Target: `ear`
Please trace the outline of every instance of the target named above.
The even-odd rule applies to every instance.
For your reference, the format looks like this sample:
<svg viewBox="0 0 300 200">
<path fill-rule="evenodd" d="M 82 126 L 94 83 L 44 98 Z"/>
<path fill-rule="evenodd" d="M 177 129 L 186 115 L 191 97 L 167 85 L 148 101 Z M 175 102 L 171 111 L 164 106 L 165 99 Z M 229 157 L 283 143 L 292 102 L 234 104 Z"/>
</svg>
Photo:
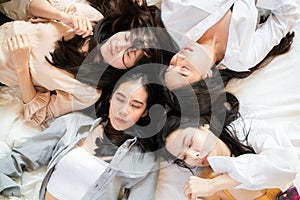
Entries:
<svg viewBox="0 0 300 200">
<path fill-rule="evenodd" d="M 141 116 L 141 117 L 145 117 L 148 113 L 148 110 L 146 109 Z"/>
<path fill-rule="evenodd" d="M 209 124 L 202 124 L 204 125 L 200 126 L 200 130 L 201 129 L 205 131 L 208 131 L 210 127 Z"/>
</svg>

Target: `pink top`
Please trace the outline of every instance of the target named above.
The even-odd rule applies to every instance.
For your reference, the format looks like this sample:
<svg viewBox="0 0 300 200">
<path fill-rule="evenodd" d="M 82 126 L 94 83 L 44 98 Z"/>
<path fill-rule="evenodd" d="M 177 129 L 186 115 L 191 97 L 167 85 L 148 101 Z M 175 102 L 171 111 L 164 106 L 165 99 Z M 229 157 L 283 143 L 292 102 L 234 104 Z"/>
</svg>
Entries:
<svg viewBox="0 0 300 200">
<path fill-rule="evenodd" d="M 31 47 L 30 70 L 33 83 L 37 90 L 37 94 L 31 102 L 24 104 L 24 113 L 25 119 L 33 123 L 33 125 L 39 125 L 49 118 L 56 117 L 77 110 L 83 109 L 91 105 L 97 101 L 101 94 L 101 90 L 97 90 L 76 80 L 73 75 L 64 70 L 55 67 L 51 65 L 45 60 L 45 56 L 50 57 L 49 53 L 54 50 L 56 41 L 61 39 L 64 35 L 72 33 L 72 30 L 67 26 L 62 23 L 55 21 L 43 20 L 40 22 L 36 23 L 21 21 L 15 21 L 4 24 L 0 28 L 0 40 L 1 44 L 0 61 L 0 82 L 10 86 L 18 85 L 17 75 L 14 68 L 10 62 L 11 58 L 10 58 L 6 41 L 11 36 L 17 34 L 27 34 L 31 43 Z M 97 11 L 89 5 L 71 4 L 69 7 L 61 5 L 60 8 L 64 8 L 68 12 L 75 13 L 84 11 L 88 13 L 91 20 L 100 20 L 103 16 Z M 56 94 L 50 93 L 50 91 L 55 91 Z"/>
</svg>

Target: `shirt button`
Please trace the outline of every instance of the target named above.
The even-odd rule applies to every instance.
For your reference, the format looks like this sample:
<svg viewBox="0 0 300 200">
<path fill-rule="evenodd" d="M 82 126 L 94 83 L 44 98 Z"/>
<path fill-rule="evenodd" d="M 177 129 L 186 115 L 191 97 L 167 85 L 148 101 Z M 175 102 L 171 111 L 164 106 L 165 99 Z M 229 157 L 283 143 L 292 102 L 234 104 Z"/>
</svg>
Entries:
<svg viewBox="0 0 300 200">
<path fill-rule="evenodd" d="M 111 172 L 111 169 L 108 169 L 108 173 Z"/>
<path fill-rule="evenodd" d="M 95 187 L 96 189 L 98 186 L 98 184 L 96 184 Z"/>
</svg>

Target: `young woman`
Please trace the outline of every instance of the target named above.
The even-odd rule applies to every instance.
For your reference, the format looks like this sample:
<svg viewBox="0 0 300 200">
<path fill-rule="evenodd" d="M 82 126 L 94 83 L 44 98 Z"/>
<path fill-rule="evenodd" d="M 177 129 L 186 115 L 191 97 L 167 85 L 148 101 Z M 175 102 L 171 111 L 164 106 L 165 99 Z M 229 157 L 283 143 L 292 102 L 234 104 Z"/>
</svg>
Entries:
<svg viewBox="0 0 300 200">
<path fill-rule="evenodd" d="M 4 43 L 0 57 L 2 65 L 0 69 L 0 82 L 9 86 L 20 86 L 24 104 L 24 111 L 25 119 L 29 121 L 34 125 L 38 125 L 42 123 L 46 120 L 76 110 L 81 110 L 95 103 L 101 93 L 101 89 L 95 88 L 97 84 L 89 86 L 83 81 L 76 80 L 79 68 L 83 73 L 86 69 L 81 65 L 88 53 L 96 47 L 98 42 L 103 44 L 100 48 L 101 57 L 96 61 L 101 65 L 104 65 L 103 70 L 109 65 L 119 68 L 126 69 L 134 64 L 138 61 L 145 62 L 151 62 L 151 57 L 146 46 L 147 41 L 152 41 L 152 36 L 145 39 L 148 35 L 147 33 L 141 37 L 136 34 L 132 34 L 128 31 L 132 28 L 142 26 L 137 23 L 142 16 L 144 22 L 148 20 L 150 24 L 156 14 L 151 15 L 148 13 L 138 12 L 139 16 L 128 15 L 128 18 L 124 19 L 122 14 L 112 14 L 103 19 L 97 26 L 97 31 L 94 35 L 83 38 L 80 36 L 75 36 L 70 39 L 65 37 L 59 42 L 55 49 L 55 43 L 63 36 L 70 32 L 70 28 L 59 22 L 53 21 L 46 23 L 35 23 L 20 21 L 16 21 L 5 24 L 1 27 L 1 36 L 0 40 Z M 50 58 L 48 54 L 53 51 Z M 8 39 L 7 47 L 5 44 Z M 98 17 L 102 17 L 100 13 Z"/>
<path fill-rule="evenodd" d="M 294 34 L 288 34 L 299 21 L 300 16 L 295 1 L 291 0 L 287 1 L 264 1 L 266 0 L 253 1 L 242 0 L 236 1 L 232 0 L 201 2 L 174 0 L 163 0 L 161 5 L 162 15 L 162 19 L 167 29 L 180 45 L 183 50 L 172 59 L 169 71 L 174 71 L 166 74 L 166 79 L 170 79 L 175 76 L 175 72 L 179 76 L 188 81 L 192 79 L 198 80 L 203 78 L 210 77 L 212 68 L 225 69 L 224 73 L 239 77 L 249 75 L 249 70 L 253 71 L 258 64 L 267 56 L 271 58 L 277 55 L 287 52 L 290 47 Z M 270 15 L 264 22 L 260 23 L 258 15 L 258 9 L 265 9 L 270 11 Z M 199 59 L 193 59 L 189 62 L 188 58 L 191 53 L 198 55 Z M 198 46 L 193 44 L 189 45 L 192 41 L 200 45 Z M 280 44 L 281 39 L 284 39 L 278 47 L 273 46 Z M 241 74 L 233 72 L 243 72 Z M 273 47 L 276 48 L 271 51 Z"/>
<path fill-rule="evenodd" d="M 214 173 L 207 174 L 205 170 L 201 172 L 202 178 L 192 176 L 186 185 L 184 191 L 186 198 L 191 199 L 201 198 L 210 199 L 274 199 L 280 191 L 279 189 L 266 189 L 269 188 L 275 188 L 286 189 L 286 186 L 292 183 L 299 169 L 299 161 L 291 143 L 278 131 L 250 119 L 248 120 L 239 118 L 238 113 L 238 101 L 233 95 L 227 94 L 228 98 L 227 105 L 218 109 L 227 112 L 225 120 L 221 124 L 222 129 L 212 121 L 218 118 L 219 113 L 212 113 L 212 115 L 201 115 L 201 118 L 175 117 L 168 118 L 161 137 L 159 141 L 165 146 L 172 159 L 178 159 L 176 162 L 183 166 L 188 166 L 211 167 Z M 210 127 L 205 124 L 211 124 Z"/>
<path fill-rule="evenodd" d="M 139 199 L 141 195 L 148 199 L 153 199 L 154 191 L 156 183 L 156 177 L 154 168 L 158 166 L 152 153 L 147 153 L 141 154 L 142 144 L 134 135 L 140 129 L 150 124 L 145 123 L 145 117 L 149 117 L 148 113 L 151 106 L 156 104 L 156 100 L 152 86 L 149 82 L 146 75 L 140 73 L 136 74 L 128 74 L 120 79 L 115 88 L 109 100 L 110 104 L 107 113 L 103 112 L 101 117 L 95 120 L 78 113 L 69 114 L 54 120 L 50 127 L 42 133 L 25 143 L 20 147 L 14 148 L 10 154 L 0 159 L 1 182 L 4 189 L 1 194 L 12 195 L 19 195 L 16 191 L 17 185 L 13 184 L 8 176 L 13 177 L 20 176 L 23 170 L 35 170 L 44 165 L 48 164 L 48 168 L 40 190 L 40 199 L 118 199 L 122 196 L 129 196 L 129 199 Z"/>
<path fill-rule="evenodd" d="M 255 1 L 250 1 L 238 0 L 240 1 L 227 0 L 220 2 L 214 1 L 207 3 L 190 1 L 186 2 L 175 0 L 162 1 L 162 18 L 166 28 L 172 31 L 178 32 L 201 45 L 212 59 L 213 63 L 218 63 L 225 67 L 235 71 L 246 71 L 258 64 L 267 54 L 297 23 L 300 16 L 295 1 L 291 0 L 287 1 L 267 1 L 263 0 Z M 268 18 L 264 23 L 259 25 L 258 9 L 267 9 L 271 13 Z M 180 15 L 184 15 L 185 11 L 189 12 L 191 17 L 188 20 Z M 185 23 L 185 28 L 180 26 Z"/>
</svg>

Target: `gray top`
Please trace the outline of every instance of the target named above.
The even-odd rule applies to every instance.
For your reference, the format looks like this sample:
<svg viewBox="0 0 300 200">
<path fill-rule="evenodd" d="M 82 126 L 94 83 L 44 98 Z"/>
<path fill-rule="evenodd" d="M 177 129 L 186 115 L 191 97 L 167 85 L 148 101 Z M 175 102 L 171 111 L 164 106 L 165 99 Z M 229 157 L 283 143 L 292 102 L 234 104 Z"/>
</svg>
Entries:
<svg viewBox="0 0 300 200">
<path fill-rule="evenodd" d="M 47 184 L 56 165 L 63 156 L 71 150 L 74 146 L 88 135 L 101 121 L 101 117 L 95 120 L 80 113 L 73 113 L 60 117 L 53 121 L 50 127 L 45 130 L 39 135 L 34 137 L 22 145 L 21 147 L 13 148 L 11 152 L 0 160 L 0 191 L 3 195 L 12 196 L 20 196 L 20 187 L 12 178 L 20 177 L 23 171 L 29 171 L 36 170 L 44 165 L 48 165 L 46 173 L 40 189 L 40 199 L 44 199 Z M 132 200 L 139 199 L 151 200 L 155 198 L 155 191 L 159 166 L 159 162 L 155 160 L 154 153 L 141 153 L 139 149 L 135 146 L 136 138 L 125 141 L 123 145 L 119 147 L 116 153 L 105 172 L 99 176 L 98 180 L 89 189 L 83 198 L 88 200 L 99 199 L 111 200 L 120 199 L 128 199 Z"/>
</svg>

